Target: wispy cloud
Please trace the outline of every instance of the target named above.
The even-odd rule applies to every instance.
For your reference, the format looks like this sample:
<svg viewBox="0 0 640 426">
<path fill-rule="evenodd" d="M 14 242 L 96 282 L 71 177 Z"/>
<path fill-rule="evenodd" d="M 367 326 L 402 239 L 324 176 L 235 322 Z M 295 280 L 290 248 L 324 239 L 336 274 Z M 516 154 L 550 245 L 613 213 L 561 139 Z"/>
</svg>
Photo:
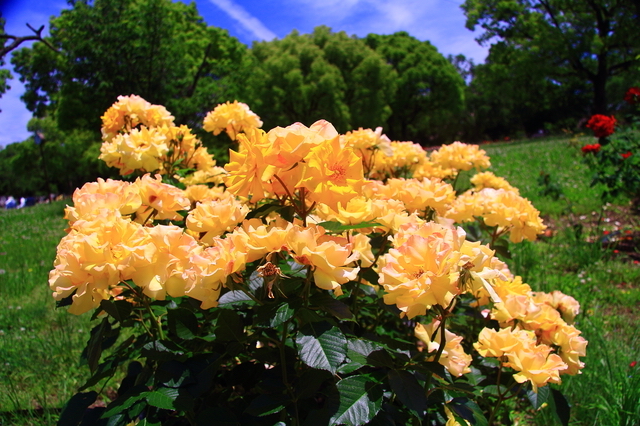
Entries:
<svg viewBox="0 0 640 426">
<path fill-rule="evenodd" d="M 489 48 L 480 46 L 474 41 L 475 34 L 465 28 L 466 19 L 460 7 L 462 0 L 280 0 L 292 10 L 298 11 L 295 18 L 298 25 L 312 28 L 318 25 L 327 25 L 335 31 L 342 31 L 362 37 L 370 33 L 381 34 L 389 34 L 403 30 L 422 41 L 430 41 L 444 55 L 461 53 L 479 63 L 483 62 Z"/>
<path fill-rule="evenodd" d="M 221 9 L 240 24 L 243 28 L 251 33 L 259 40 L 264 40 L 269 41 L 275 39 L 277 36 L 263 24 L 260 20 L 253 16 L 242 7 L 230 0 L 208 0 Z"/>
</svg>

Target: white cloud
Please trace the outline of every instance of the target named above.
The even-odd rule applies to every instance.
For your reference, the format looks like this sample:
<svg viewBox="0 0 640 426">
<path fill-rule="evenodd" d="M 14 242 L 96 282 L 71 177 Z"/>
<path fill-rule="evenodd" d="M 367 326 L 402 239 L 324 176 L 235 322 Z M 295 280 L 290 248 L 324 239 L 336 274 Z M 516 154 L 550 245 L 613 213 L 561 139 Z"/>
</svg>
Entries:
<svg viewBox="0 0 640 426">
<path fill-rule="evenodd" d="M 284 4 L 296 12 L 295 18 L 301 27 L 312 29 L 319 25 L 327 25 L 335 31 L 342 31 L 362 37 L 370 33 L 387 34 L 404 31 L 420 40 L 429 41 L 444 55 L 455 55 L 461 53 L 479 63 L 483 63 L 489 48 L 479 46 L 474 39 L 475 35 L 464 27 L 466 19 L 460 6 L 463 0 L 283 0 Z"/>
<path fill-rule="evenodd" d="M 230 0 L 208 0 L 221 9 L 240 24 L 243 28 L 251 33 L 259 40 L 264 40 L 269 41 L 275 39 L 277 36 L 270 30 L 258 19 L 250 14 L 241 6 Z"/>
</svg>

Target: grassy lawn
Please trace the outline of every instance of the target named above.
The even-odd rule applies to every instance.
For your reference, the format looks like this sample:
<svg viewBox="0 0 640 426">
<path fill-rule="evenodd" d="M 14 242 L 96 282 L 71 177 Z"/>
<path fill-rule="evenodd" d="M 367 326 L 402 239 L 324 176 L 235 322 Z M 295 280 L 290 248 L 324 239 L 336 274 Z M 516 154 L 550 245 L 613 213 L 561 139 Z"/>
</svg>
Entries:
<svg viewBox="0 0 640 426">
<path fill-rule="evenodd" d="M 640 264 L 634 262 L 638 253 L 631 250 L 640 245 L 640 217 L 630 215 L 625 199 L 607 207 L 601 204 L 599 187 L 590 187 L 590 173 L 582 162 L 579 148 L 564 138 L 483 145 L 491 159 L 493 173 L 504 177 L 539 209 L 550 226 L 549 234 L 535 243 L 526 242 L 511 246 L 513 257 L 508 261 L 513 272 L 521 276 L 534 290 L 551 291 L 556 289 L 575 297 L 583 306 L 575 324 L 589 342 L 584 373 L 574 377 L 564 376 L 560 388 L 572 405 L 571 425 L 640 425 L 640 365 L 630 366 L 634 361 L 640 361 L 640 311 Z M 80 364 L 80 353 L 89 336 L 90 315 L 76 317 L 61 309 L 57 310 L 46 281 L 55 255 L 55 247 L 64 234 L 65 222 L 62 218 L 64 201 L 20 210 L 0 211 L 0 387 L 0 424 L 30 425 L 55 423 L 58 411 L 88 376 L 88 367 Z M 560 425 L 547 407 L 534 414 L 530 409 L 514 415 L 521 425 Z"/>
</svg>

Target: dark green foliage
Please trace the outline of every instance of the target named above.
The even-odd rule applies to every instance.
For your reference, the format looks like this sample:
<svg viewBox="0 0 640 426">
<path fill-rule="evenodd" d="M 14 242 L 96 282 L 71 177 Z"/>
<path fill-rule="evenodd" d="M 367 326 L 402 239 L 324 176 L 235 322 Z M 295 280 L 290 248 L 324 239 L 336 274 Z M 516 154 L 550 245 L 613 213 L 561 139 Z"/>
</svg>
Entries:
<svg viewBox="0 0 640 426">
<path fill-rule="evenodd" d="M 464 109 L 464 81 L 453 65 L 428 41 L 421 42 L 404 31 L 389 35 L 369 34 L 364 41 L 386 60 L 396 71 L 396 92 L 390 103 L 392 113 L 388 120 L 384 131 L 394 140 L 411 141 L 425 145 L 434 145 L 453 142 L 460 131 L 459 123 Z"/>
<path fill-rule="evenodd" d="M 27 90 L 23 98 L 30 110 L 40 117 L 47 112 L 55 116 L 61 129 L 95 129 L 100 127 L 100 117 L 119 95 L 136 94 L 155 104 L 165 105 L 176 117 L 178 123 L 191 125 L 200 124 L 202 117 L 218 103 L 226 101 L 232 90 L 226 77 L 233 68 L 233 63 L 241 58 L 245 50 L 244 46 L 221 29 L 207 26 L 197 12 L 195 6 L 167 0 L 121 0 L 111 1 L 74 1 L 71 9 L 63 10 L 61 16 L 52 19 L 49 42 L 61 51 L 57 54 L 42 44 L 16 51 L 12 60 Z"/>
<path fill-rule="evenodd" d="M 391 113 L 390 102 L 395 91 L 396 74 L 391 66 L 385 63 L 384 58 L 366 46 L 363 40 L 347 36 L 345 32 L 333 33 L 328 27 L 317 27 L 312 34 L 301 35 L 295 31 L 281 40 L 255 43 L 251 50 L 254 68 L 248 83 L 246 97 L 254 110 L 264 120 L 266 130 L 276 126 L 286 126 L 297 121 L 309 125 L 320 119 L 327 119 L 341 132 L 364 127 L 373 127 L 385 122 Z"/>
<path fill-rule="evenodd" d="M 536 58 L 546 68 L 547 78 L 566 84 L 576 78 L 590 85 L 592 113 L 605 114 L 609 108 L 607 93 L 607 84 L 612 77 L 631 70 L 639 64 L 638 54 L 640 50 L 640 28 L 637 24 L 640 13 L 640 4 L 633 0 L 610 1 L 606 0 L 582 1 L 577 2 L 562 0 L 466 0 L 462 7 L 467 17 L 467 28 L 474 30 L 479 25 L 485 32 L 477 39 L 483 44 L 497 39 Z"/>
</svg>

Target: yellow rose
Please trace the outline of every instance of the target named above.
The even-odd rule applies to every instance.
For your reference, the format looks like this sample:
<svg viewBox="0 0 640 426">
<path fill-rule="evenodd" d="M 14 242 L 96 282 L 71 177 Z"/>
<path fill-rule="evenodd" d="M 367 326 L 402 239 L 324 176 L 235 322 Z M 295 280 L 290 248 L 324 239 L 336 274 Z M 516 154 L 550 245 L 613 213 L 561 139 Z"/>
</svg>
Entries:
<svg viewBox="0 0 640 426">
<path fill-rule="evenodd" d="M 315 284 L 320 288 L 334 291 L 336 295 L 342 295 L 341 285 L 356 278 L 360 267 L 347 267 L 358 258 L 358 253 L 352 253 L 351 244 L 340 245 L 334 240 L 323 237 L 323 229 L 319 227 L 304 228 L 296 226 L 289 231 L 287 238 L 287 246 L 293 259 L 298 263 L 312 267 Z"/>
<path fill-rule="evenodd" d="M 438 361 L 442 365 L 454 376 L 458 377 L 464 374 L 472 372 L 469 367 L 472 360 L 471 356 L 465 353 L 461 343 L 463 338 L 445 329 L 445 346 Z M 441 322 L 434 319 L 431 323 L 425 326 L 419 323 L 415 326 L 414 335 L 424 343 L 429 354 L 433 353 L 435 360 L 435 355 L 442 344 L 442 339 L 441 330 L 437 330 Z M 433 342 L 430 336 L 434 336 Z"/>
<path fill-rule="evenodd" d="M 308 192 L 308 199 L 314 202 L 323 203 L 336 210 L 341 203 L 344 207 L 353 198 L 360 195 L 362 186 L 364 182 L 362 164 L 358 156 L 350 149 L 342 148 L 339 138 L 335 138 L 311 149 L 305 160 L 302 179 L 297 186 L 306 188 Z"/>
<path fill-rule="evenodd" d="M 263 124 L 259 117 L 249 109 L 247 104 L 234 100 L 234 103 L 228 102 L 224 103 L 217 106 L 205 116 L 203 127 L 205 131 L 211 132 L 215 135 L 219 135 L 222 131 L 226 131 L 230 138 L 234 141 L 237 137 L 238 133 L 253 129 L 260 128 Z"/>
</svg>

